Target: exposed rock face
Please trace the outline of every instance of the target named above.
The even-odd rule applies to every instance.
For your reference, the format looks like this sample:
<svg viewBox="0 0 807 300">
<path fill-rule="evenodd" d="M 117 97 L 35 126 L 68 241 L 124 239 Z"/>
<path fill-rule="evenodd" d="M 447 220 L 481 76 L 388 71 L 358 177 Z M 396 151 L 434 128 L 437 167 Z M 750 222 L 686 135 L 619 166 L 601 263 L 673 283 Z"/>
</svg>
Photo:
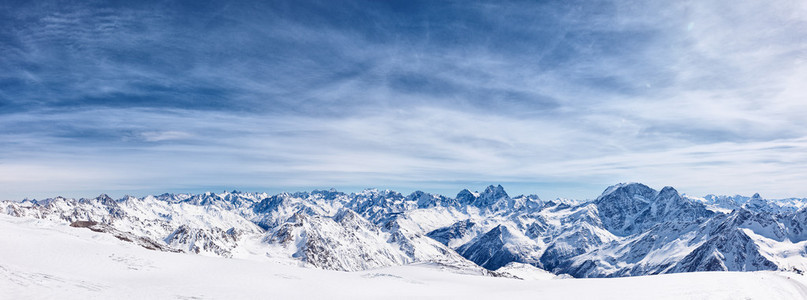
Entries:
<svg viewBox="0 0 807 300">
<path fill-rule="evenodd" d="M 427 236 L 441 243 L 448 245 L 449 241 L 453 239 L 459 238 L 468 234 L 470 229 L 474 227 L 475 223 L 474 223 L 469 220 L 463 220 L 455 223 L 448 227 L 441 228 L 428 233 Z"/>
<path fill-rule="evenodd" d="M 457 251 L 463 256 L 483 267 L 490 270 L 495 270 L 511 262 L 520 262 L 518 253 L 515 253 L 506 247 L 506 240 L 510 239 L 511 235 L 506 227 L 499 225 L 473 241 L 458 248 Z"/>
<path fill-rule="evenodd" d="M 610 187 L 599 197 L 595 201 L 596 206 L 603 223 L 603 227 L 617 235 L 628 235 L 633 233 L 637 230 L 634 225 L 634 218 L 641 212 L 645 210 L 656 197 L 658 193 L 645 185 L 636 183 L 630 184 L 622 184 Z"/>
</svg>

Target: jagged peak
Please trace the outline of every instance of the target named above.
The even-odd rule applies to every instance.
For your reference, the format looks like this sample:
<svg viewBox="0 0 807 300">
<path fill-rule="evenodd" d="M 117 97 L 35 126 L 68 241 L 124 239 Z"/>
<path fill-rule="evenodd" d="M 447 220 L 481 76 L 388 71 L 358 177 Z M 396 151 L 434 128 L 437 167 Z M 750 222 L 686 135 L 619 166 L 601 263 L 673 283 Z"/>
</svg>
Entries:
<svg viewBox="0 0 807 300">
<path fill-rule="evenodd" d="M 391 190 L 387 189 L 383 190 L 380 190 L 376 188 L 368 188 L 358 193 L 352 193 L 351 196 L 358 196 L 368 198 L 398 198 L 402 199 L 405 197 L 401 193 Z"/>
<path fill-rule="evenodd" d="M 468 195 L 476 197 L 474 196 L 476 195 L 469 190 L 467 189 L 462 189 L 458 194 L 457 196 L 459 197 L 461 195 Z"/>
<path fill-rule="evenodd" d="M 174 202 L 183 200 L 182 194 L 164 193 L 163 194 L 155 195 L 149 195 L 155 200 L 159 200 L 169 202 Z M 191 197 L 187 197 L 185 199 L 189 198 Z M 145 197 L 148 198 L 149 196 Z"/>
<path fill-rule="evenodd" d="M 593 202 L 599 205 L 606 205 L 609 203 L 620 203 L 625 200 L 640 206 L 651 203 L 656 198 L 659 193 L 646 185 L 639 183 L 621 183 L 616 185 L 610 186 Z"/>
<path fill-rule="evenodd" d="M 418 190 L 417 190 L 406 196 L 407 201 L 408 200 L 415 200 L 419 199 L 424 196 L 431 195 L 431 194 Z"/>
<path fill-rule="evenodd" d="M 504 188 L 500 185 L 496 186 L 490 185 L 485 190 L 485 191 L 477 196 L 471 197 L 466 194 L 465 193 L 464 198 L 459 199 L 462 203 L 466 203 L 482 208 L 491 206 L 495 204 L 502 199 L 511 199 L 504 190 Z"/>
<path fill-rule="evenodd" d="M 337 222 L 341 222 L 344 220 L 348 220 L 361 217 L 359 214 L 351 209 L 347 208 L 340 208 L 337 212 L 332 218 Z"/>
<path fill-rule="evenodd" d="M 321 196 L 324 200 L 335 200 L 336 198 L 345 194 L 336 190 L 335 188 L 331 188 L 327 190 L 320 190 L 316 189 L 311 192 L 310 195 L 317 195 Z"/>
<path fill-rule="evenodd" d="M 296 224 L 300 224 L 307 219 L 307 216 L 299 211 L 296 212 L 286 220 L 286 223 Z"/>
<path fill-rule="evenodd" d="M 278 194 L 263 199 L 257 202 L 252 208 L 254 212 L 258 213 L 262 213 L 274 210 L 285 202 L 288 202 L 289 195 L 285 194 Z"/>
<path fill-rule="evenodd" d="M 680 195 L 676 189 L 670 186 L 665 186 L 658 194 L 657 199 L 667 199 L 673 197 L 680 197 Z"/>
<path fill-rule="evenodd" d="M 608 195 L 612 194 L 616 192 L 630 190 L 638 190 L 636 189 L 645 190 L 653 190 L 653 189 L 644 184 L 636 182 L 623 182 L 625 183 L 620 183 L 610 186 L 604 190 L 600 197 L 601 198 Z"/>
<path fill-rule="evenodd" d="M 418 191 L 413 192 L 404 199 L 407 201 L 411 201 L 415 202 L 417 206 L 421 208 L 425 208 L 438 205 L 443 205 L 447 202 L 444 196 L 432 194 L 418 190 Z"/>
<path fill-rule="evenodd" d="M 506 236 L 510 234 L 509 230 L 506 225 L 500 224 L 493 228 L 485 234 L 486 236 L 491 235 L 493 235 Z"/>
<path fill-rule="evenodd" d="M 103 193 L 98 196 L 94 198 L 89 199 L 87 198 L 81 198 L 77 201 L 73 199 L 66 199 L 66 201 L 81 203 L 87 203 L 96 202 L 100 203 L 104 205 L 116 205 L 116 201 L 112 198 L 106 194 Z"/>
<path fill-rule="evenodd" d="M 474 201 L 477 197 L 477 195 L 473 193 L 469 190 L 467 189 L 463 189 L 457 194 L 456 199 L 462 204 L 468 204 Z"/>
<path fill-rule="evenodd" d="M 521 196 L 526 198 L 529 199 L 538 201 L 542 200 L 538 195 L 534 194 L 530 194 L 528 195 L 521 195 Z"/>
<path fill-rule="evenodd" d="M 332 218 L 334 221 L 342 225 L 342 226 L 353 227 L 357 226 L 365 228 L 376 228 L 373 224 L 358 213 L 352 209 L 346 208 L 340 208 L 339 210 Z M 389 227 L 394 227 L 392 223 Z"/>
<path fill-rule="evenodd" d="M 480 236 L 476 239 L 476 243 L 489 241 L 498 240 L 503 242 L 510 239 L 512 235 L 509 228 L 503 224 L 499 224 Z M 470 242 L 473 243 L 475 242 Z"/>
<path fill-rule="evenodd" d="M 496 186 L 492 185 L 489 185 L 482 194 L 483 195 L 488 195 L 493 196 L 497 198 L 505 197 L 509 197 L 508 195 L 502 186 L 500 184 Z"/>
<path fill-rule="evenodd" d="M 768 203 L 770 202 L 765 200 L 757 193 L 755 193 L 744 205 L 743 203 L 743 207 L 748 208 L 757 208 L 757 209 L 770 205 L 776 205 L 773 203 Z"/>
</svg>

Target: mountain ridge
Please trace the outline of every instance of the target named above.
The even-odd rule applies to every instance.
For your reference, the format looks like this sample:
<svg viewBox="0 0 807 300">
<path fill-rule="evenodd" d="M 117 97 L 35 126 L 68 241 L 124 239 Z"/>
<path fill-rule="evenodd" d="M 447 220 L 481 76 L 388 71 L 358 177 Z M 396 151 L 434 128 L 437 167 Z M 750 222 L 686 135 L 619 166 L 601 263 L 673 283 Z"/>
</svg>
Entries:
<svg viewBox="0 0 807 300">
<path fill-rule="evenodd" d="M 546 201 L 534 195 L 510 197 L 501 185 L 490 185 L 482 192 L 460 191 L 455 198 L 418 191 L 405 195 L 394 191 L 370 189 L 350 194 L 331 190 L 277 194 L 233 192 L 192 194 L 164 194 L 139 198 L 128 196 L 116 200 L 103 193 L 95 198 L 70 199 L 58 197 L 41 200 L 0 201 L 2 212 L 13 216 L 48 219 L 65 223 L 92 222 L 116 232 L 158 243 L 161 249 L 224 257 L 280 257 L 318 268 L 350 271 L 421 262 L 436 263 L 480 274 L 495 275 L 495 270 L 511 263 L 528 264 L 558 274 L 568 274 L 575 277 L 612 277 L 697 271 L 807 270 L 807 248 L 802 247 L 806 239 L 807 202 L 791 198 L 784 202 L 766 200 L 757 194 L 746 198 L 710 195 L 703 198 L 688 197 L 669 186 L 656 190 L 640 183 L 620 183 L 607 188 L 595 200 L 577 201 L 559 199 Z"/>
</svg>

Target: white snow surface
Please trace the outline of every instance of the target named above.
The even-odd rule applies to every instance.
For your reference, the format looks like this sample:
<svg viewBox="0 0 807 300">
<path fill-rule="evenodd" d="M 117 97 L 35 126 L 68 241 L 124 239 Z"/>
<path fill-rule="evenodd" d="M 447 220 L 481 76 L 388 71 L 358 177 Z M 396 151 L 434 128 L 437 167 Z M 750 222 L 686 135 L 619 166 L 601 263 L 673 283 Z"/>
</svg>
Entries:
<svg viewBox="0 0 807 300">
<path fill-rule="evenodd" d="M 512 262 L 496 270 L 497 272 L 506 274 L 511 275 L 517 278 L 527 280 L 546 280 L 550 279 L 571 278 L 568 276 L 559 276 L 542 269 L 536 267 L 532 265 L 522 263 Z"/>
<path fill-rule="evenodd" d="M 533 273 L 532 280 L 523 280 L 456 273 L 439 265 L 424 263 L 374 269 L 357 272 L 345 272 L 308 268 L 271 261 L 258 261 L 146 250 L 132 243 L 123 242 L 108 234 L 94 232 L 84 228 L 73 228 L 49 220 L 0 216 L 0 299 L 379 299 L 432 299 L 479 299 L 483 298 L 504 299 L 670 299 L 807 299 L 807 279 L 794 273 L 769 271 L 753 272 L 703 272 L 602 279 L 551 279 L 553 275 L 527 265 L 512 264 L 502 268 L 526 274 Z M 535 276 L 535 271 L 545 276 Z"/>
</svg>

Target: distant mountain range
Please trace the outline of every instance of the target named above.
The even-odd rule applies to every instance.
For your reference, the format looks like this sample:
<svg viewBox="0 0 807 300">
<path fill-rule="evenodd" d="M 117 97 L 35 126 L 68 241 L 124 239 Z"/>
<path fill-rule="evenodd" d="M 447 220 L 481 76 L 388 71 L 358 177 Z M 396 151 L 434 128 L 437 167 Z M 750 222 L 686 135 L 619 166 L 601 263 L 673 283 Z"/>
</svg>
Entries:
<svg viewBox="0 0 807 300">
<path fill-rule="evenodd" d="M 656 190 L 639 183 L 624 183 L 608 187 L 597 199 L 584 201 L 564 200 L 543 200 L 534 195 L 510 197 L 501 186 L 489 186 L 482 192 L 461 191 L 453 198 L 418 191 L 408 195 L 390 191 L 368 190 L 358 193 L 342 193 L 335 190 L 276 194 L 232 192 L 196 194 L 165 194 L 141 198 L 127 197 L 116 200 L 104 195 L 91 199 L 68 199 L 60 197 L 38 201 L 0 202 L 2 212 L 13 216 L 46 219 L 109 234 L 150 249 L 226 257 L 279 257 L 318 268 L 352 271 L 418 262 L 431 262 L 449 268 L 495 275 L 512 266 L 531 265 L 556 274 L 567 274 L 574 277 L 613 277 L 700 271 L 807 270 L 807 199 L 764 200 L 758 194 L 751 197 L 710 195 L 701 198 L 682 196 L 672 186 Z"/>
</svg>

